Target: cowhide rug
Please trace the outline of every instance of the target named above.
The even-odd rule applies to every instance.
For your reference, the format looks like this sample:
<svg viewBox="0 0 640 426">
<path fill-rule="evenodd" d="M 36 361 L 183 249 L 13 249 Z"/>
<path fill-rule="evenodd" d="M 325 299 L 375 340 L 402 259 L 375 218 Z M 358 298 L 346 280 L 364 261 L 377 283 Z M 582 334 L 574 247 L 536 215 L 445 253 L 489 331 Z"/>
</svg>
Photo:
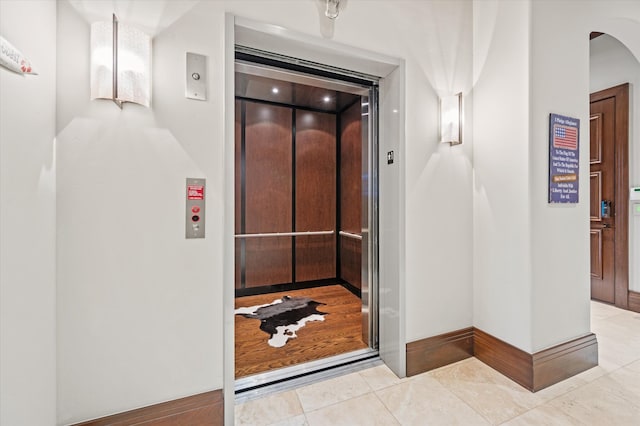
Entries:
<svg viewBox="0 0 640 426">
<path fill-rule="evenodd" d="M 307 322 L 316 321 L 324 321 L 324 317 L 325 313 L 318 311 L 317 307 L 324 304 L 305 297 L 293 297 L 285 296 L 280 299 L 275 300 L 269 304 L 259 305 L 248 307 L 242 307 L 235 310 L 235 314 L 243 316 L 247 318 L 252 318 L 261 320 L 260 329 L 270 335 L 268 344 L 273 347 L 282 347 L 286 344 L 288 340 L 297 337 L 296 332 L 300 329 L 305 326 Z"/>
</svg>

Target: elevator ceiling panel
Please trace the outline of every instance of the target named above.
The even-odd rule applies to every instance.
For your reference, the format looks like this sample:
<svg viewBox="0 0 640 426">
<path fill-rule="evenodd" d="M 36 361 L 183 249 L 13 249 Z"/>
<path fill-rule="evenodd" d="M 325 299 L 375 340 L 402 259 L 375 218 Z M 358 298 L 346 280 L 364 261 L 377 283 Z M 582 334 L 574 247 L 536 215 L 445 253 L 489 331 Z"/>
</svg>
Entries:
<svg viewBox="0 0 640 426">
<path fill-rule="evenodd" d="M 330 88 L 313 86 L 300 83 L 244 73 L 235 72 L 235 95 L 239 97 L 258 100 L 334 113 L 342 111 L 346 107 L 361 99 L 359 95 L 344 92 Z"/>
</svg>

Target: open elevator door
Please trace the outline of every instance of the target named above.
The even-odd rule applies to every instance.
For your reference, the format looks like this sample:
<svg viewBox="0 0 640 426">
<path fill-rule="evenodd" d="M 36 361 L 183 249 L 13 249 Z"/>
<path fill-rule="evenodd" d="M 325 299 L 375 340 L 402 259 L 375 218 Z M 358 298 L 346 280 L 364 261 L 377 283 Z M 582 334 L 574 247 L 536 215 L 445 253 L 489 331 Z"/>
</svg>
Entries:
<svg viewBox="0 0 640 426">
<path fill-rule="evenodd" d="M 358 115 L 359 137 L 357 150 L 360 154 L 358 167 L 343 167 L 341 163 L 349 161 L 350 148 L 341 143 L 336 151 L 338 170 L 348 169 L 359 176 L 359 184 L 355 193 L 352 187 L 350 192 L 338 184 L 335 242 L 337 263 L 336 268 L 336 279 L 348 278 L 361 297 L 362 339 L 369 349 L 339 355 L 236 380 L 236 393 L 293 377 L 378 357 L 378 314 L 377 303 L 378 256 L 377 219 L 378 215 L 377 93 L 377 78 L 323 66 L 252 49 L 236 46 L 236 86 L 243 85 L 246 91 L 250 79 L 273 79 L 290 83 L 296 93 L 295 87 L 309 86 L 357 96 L 359 101 L 351 106 L 352 112 Z M 310 231 L 301 231 L 293 227 L 289 230 L 272 233 L 268 231 L 250 234 L 236 228 L 237 256 L 245 261 L 243 246 L 250 238 L 289 237 L 294 241 L 308 236 Z M 349 202 L 353 203 L 354 199 L 359 200 L 358 221 L 345 217 L 341 212 Z M 342 116 L 338 117 L 337 134 L 341 137 L 345 129 L 341 128 Z M 244 264 L 238 265 L 237 259 L 236 274 L 245 275 Z M 343 256 L 357 257 L 358 262 L 343 262 Z M 292 289 L 297 285 L 294 266 L 291 283 Z M 250 76 L 239 83 L 238 75 Z M 266 92 L 270 89 L 262 83 L 261 91 Z M 344 176 L 339 172 L 338 182 Z M 353 271 L 355 264 L 359 271 Z"/>
</svg>

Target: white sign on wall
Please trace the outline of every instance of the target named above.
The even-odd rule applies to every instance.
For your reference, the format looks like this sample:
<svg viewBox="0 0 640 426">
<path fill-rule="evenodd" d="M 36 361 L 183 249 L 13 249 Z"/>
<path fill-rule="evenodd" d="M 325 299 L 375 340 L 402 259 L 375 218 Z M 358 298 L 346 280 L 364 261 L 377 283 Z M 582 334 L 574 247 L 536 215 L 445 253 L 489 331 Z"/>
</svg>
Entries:
<svg viewBox="0 0 640 426">
<path fill-rule="evenodd" d="M 14 72 L 22 74 L 37 74 L 33 71 L 29 60 L 16 48 L 0 35 L 0 65 Z"/>
</svg>

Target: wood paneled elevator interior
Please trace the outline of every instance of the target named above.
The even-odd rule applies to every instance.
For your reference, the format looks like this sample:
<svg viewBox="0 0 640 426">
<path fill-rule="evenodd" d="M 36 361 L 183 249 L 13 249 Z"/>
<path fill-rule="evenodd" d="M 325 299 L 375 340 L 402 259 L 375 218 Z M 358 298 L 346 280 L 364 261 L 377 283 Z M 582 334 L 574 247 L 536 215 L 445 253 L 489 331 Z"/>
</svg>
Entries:
<svg viewBox="0 0 640 426">
<path fill-rule="evenodd" d="M 236 273 L 235 286 L 239 295 L 256 294 L 282 289 L 289 285 L 317 285 L 326 280 L 341 281 L 357 290 L 360 286 L 361 243 L 357 237 L 361 234 L 362 174 L 361 153 L 362 138 L 361 121 L 362 101 L 360 96 L 238 73 L 236 77 L 236 208 Z"/>
<path fill-rule="evenodd" d="M 337 313 L 330 318 L 342 328 L 350 320 L 353 335 L 338 344 L 328 336 L 337 334 L 328 321 L 323 324 L 328 340 L 318 339 L 318 333 L 324 332 L 315 324 L 307 325 L 288 346 L 303 345 L 305 333 L 315 332 L 312 346 L 323 347 L 336 346 L 333 352 L 303 348 L 292 356 L 297 359 L 283 359 L 282 353 L 274 354 L 280 361 L 266 360 L 263 367 L 247 367 L 239 364 L 255 361 L 257 349 L 253 343 L 244 344 L 246 330 L 239 334 L 239 319 L 236 319 L 236 377 L 259 373 L 370 346 L 362 337 L 363 322 L 361 312 L 362 278 L 363 180 L 365 185 L 369 175 L 363 172 L 363 132 L 366 137 L 368 97 L 338 90 L 330 84 L 310 85 L 265 73 L 262 68 L 251 66 L 236 67 L 235 86 L 235 278 L 236 306 L 263 305 L 280 296 L 298 295 L 308 297 L 303 290 L 313 291 L 314 297 L 322 299 L 322 287 L 327 289 L 326 298 L 334 304 L 353 305 L 356 310 L 337 321 Z M 336 285 L 345 293 L 345 300 L 341 301 L 328 295 Z M 331 311 L 332 307 L 323 299 L 319 308 Z"/>
</svg>

